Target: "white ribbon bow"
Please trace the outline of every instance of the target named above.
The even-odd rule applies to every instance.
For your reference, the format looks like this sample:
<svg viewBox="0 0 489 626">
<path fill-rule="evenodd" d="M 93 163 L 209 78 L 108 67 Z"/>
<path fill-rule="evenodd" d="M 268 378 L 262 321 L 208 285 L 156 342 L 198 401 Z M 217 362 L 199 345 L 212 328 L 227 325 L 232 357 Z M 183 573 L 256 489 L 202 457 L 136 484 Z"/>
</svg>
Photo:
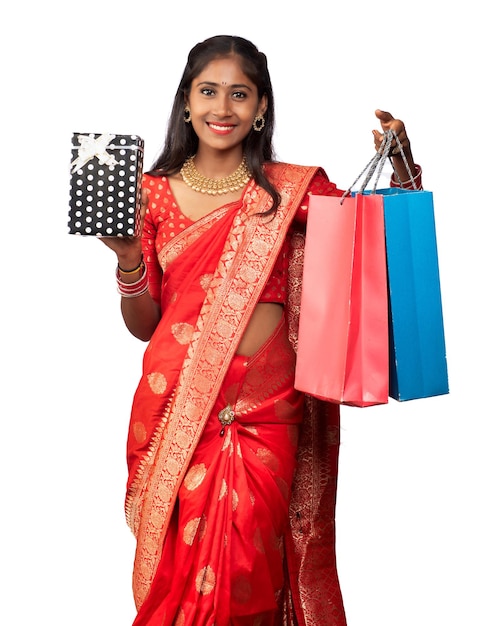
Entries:
<svg viewBox="0 0 489 626">
<path fill-rule="evenodd" d="M 109 154 L 106 150 L 109 143 L 114 139 L 115 135 L 105 133 L 101 135 L 96 139 L 92 136 L 78 135 L 78 140 L 80 144 L 78 148 L 78 157 L 72 161 L 72 173 L 82 168 L 84 165 L 95 157 L 97 157 L 100 164 L 103 165 L 113 166 L 118 164 L 118 162 L 113 155 Z"/>
</svg>

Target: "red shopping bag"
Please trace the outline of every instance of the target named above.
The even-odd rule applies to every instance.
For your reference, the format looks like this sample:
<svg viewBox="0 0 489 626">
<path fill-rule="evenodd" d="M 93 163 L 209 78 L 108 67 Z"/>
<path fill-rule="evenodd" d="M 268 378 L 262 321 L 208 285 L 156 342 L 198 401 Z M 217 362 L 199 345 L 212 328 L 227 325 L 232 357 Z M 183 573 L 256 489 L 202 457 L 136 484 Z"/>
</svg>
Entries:
<svg viewBox="0 0 489 626">
<path fill-rule="evenodd" d="M 303 290 L 301 300 L 295 385 L 297 389 L 324 400 L 361 407 L 387 403 L 389 381 L 388 306 L 383 204 L 382 196 L 357 194 L 353 197 L 310 196 L 304 262 Z"/>
</svg>

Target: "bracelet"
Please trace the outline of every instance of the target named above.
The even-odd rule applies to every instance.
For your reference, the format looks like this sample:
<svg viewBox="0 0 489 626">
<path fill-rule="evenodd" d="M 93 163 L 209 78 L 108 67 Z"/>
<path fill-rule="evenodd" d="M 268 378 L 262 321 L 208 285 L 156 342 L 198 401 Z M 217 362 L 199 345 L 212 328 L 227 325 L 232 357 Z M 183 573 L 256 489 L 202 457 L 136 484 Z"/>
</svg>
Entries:
<svg viewBox="0 0 489 626">
<path fill-rule="evenodd" d="M 120 265 L 118 263 L 117 268 L 118 270 L 121 274 L 128 275 L 134 274 L 141 270 L 144 263 L 143 259 L 143 255 L 141 255 L 141 259 L 138 265 L 134 268 L 130 270 L 126 270 L 122 269 Z"/>
<path fill-rule="evenodd" d="M 147 274 L 147 270 L 145 264 L 141 263 L 143 267 L 143 272 L 140 278 L 133 283 L 126 283 L 121 280 L 120 274 L 120 270 L 117 266 L 116 272 L 117 290 L 120 295 L 125 298 L 136 298 L 146 293 L 149 288 L 149 282 Z"/>
<path fill-rule="evenodd" d="M 422 174 L 422 170 L 419 165 L 415 165 L 415 174 L 413 174 L 413 181 L 410 179 L 402 182 L 398 180 L 397 175 L 394 173 L 392 174 L 390 183 L 391 187 L 413 190 L 414 189 L 418 190 L 422 190 L 422 179 L 421 181 Z M 413 182 L 414 180 L 415 187 L 413 187 Z"/>
</svg>

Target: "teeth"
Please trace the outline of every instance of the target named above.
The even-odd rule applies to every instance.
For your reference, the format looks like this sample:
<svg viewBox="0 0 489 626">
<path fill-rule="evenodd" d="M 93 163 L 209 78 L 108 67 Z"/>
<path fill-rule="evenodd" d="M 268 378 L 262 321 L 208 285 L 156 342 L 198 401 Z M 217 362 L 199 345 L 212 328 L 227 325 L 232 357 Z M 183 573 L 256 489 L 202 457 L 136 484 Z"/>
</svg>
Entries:
<svg viewBox="0 0 489 626">
<path fill-rule="evenodd" d="M 228 130 L 233 128 L 233 126 L 232 125 L 226 126 L 211 124 L 209 124 L 210 127 L 217 130 Z"/>
</svg>

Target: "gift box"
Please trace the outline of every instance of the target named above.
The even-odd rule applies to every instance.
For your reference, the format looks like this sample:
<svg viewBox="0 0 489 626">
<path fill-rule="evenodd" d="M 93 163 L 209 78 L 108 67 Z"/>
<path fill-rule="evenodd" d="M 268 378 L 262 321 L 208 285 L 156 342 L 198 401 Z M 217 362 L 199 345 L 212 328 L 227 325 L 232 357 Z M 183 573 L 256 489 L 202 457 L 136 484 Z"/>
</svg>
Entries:
<svg viewBox="0 0 489 626">
<path fill-rule="evenodd" d="M 144 142 L 138 135 L 90 134 L 74 133 L 72 137 L 72 151 L 68 229 L 70 234 L 111 237 L 139 236 L 141 227 L 140 213 L 141 201 L 141 187 L 143 168 Z"/>
</svg>

